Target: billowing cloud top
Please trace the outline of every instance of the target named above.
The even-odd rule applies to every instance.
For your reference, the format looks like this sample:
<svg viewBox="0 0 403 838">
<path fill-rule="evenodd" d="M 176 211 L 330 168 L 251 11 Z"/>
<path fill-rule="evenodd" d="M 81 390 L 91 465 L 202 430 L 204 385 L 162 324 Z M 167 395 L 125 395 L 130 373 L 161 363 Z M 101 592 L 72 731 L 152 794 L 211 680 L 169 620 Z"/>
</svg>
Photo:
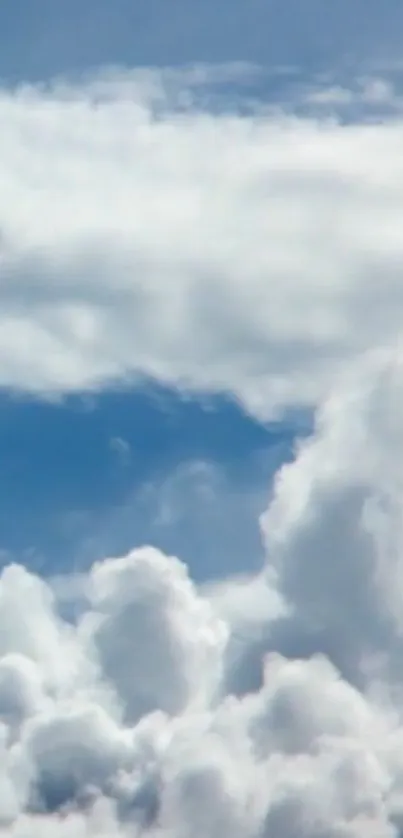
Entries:
<svg viewBox="0 0 403 838">
<path fill-rule="evenodd" d="M 152 73 L 117 74 L 76 85 L 4 90 L 0 97 L 0 269 L 0 385 L 48 394 L 96 388 L 108 382 L 150 376 L 175 385 L 231 392 L 257 414 L 266 416 L 288 404 L 314 404 L 324 395 L 341 365 L 371 347 L 397 340 L 400 328 L 402 238 L 399 220 L 403 189 L 401 154 L 403 133 L 398 100 L 388 84 L 366 82 L 355 95 L 361 107 L 384 107 L 394 115 L 381 123 L 343 124 L 318 116 L 318 110 L 354 100 L 354 94 L 335 88 L 307 93 L 304 116 L 287 111 L 248 107 L 247 113 L 210 108 L 199 92 L 210 78 L 200 69 L 184 77 Z M 248 68 L 234 68 L 238 81 Z"/>
<path fill-rule="evenodd" d="M 265 569 L 254 579 L 230 580 L 210 590 L 193 586 L 181 561 L 146 547 L 121 558 L 103 560 L 69 586 L 79 592 L 80 609 L 72 619 L 61 616 L 60 590 L 18 566 L 7 566 L 0 579 L 0 715 L 1 721 L 0 822 L 4 838 L 86 838 L 90 837 L 211 838 L 398 838 L 403 827 L 402 621 L 401 496 L 403 484 L 399 452 L 403 433 L 403 355 L 386 351 L 371 354 L 344 378 L 319 410 L 314 435 L 300 446 L 294 462 L 282 469 L 261 528 L 268 552 Z M 252 684 L 250 664 L 259 663 L 259 680 Z"/>
</svg>

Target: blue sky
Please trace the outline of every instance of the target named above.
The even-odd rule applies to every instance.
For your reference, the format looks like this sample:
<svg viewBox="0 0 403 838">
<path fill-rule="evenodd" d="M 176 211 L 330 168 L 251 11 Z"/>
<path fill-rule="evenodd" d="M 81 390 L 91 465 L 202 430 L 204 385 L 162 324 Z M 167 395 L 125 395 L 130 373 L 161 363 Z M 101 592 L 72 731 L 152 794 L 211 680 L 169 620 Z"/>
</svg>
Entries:
<svg viewBox="0 0 403 838">
<path fill-rule="evenodd" d="M 56 74 L 74 73 L 104 64 L 145 65 L 180 65 L 185 63 L 243 61 L 274 66 L 281 64 L 296 65 L 302 73 L 329 69 L 352 62 L 396 61 L 400 48 L 399 32 L 403 19 L 403 12 L 399 0 L 351 0 L 341 0 L 337 3 L 315 0 L 224 0 L 218 5 L 211 0 L 201 3 L 177 0 L 167 3 L 162 0 L 116 0 L 112 5 L 106 0 L 83 2 L 79 0 L 56 4 L 49 0 L 17 0 L 2 4 L 0 14 L 1 47 L 0 72 L 4 78 L 24 80 L 45 79 Z"/>
<path fill-rule="evenodd" d="M 44 573 L 87 568 L 92 560 L 150 543 L 187 558 L 196 578 L 225 575 L 230 568 L 237 572 L 257 566 L 262 556 L 257 518 L 267 504 L 270 480 L 278 464 L 292 455 L 294 422 L 261 424 L 249 417 L 236 403 L 223 397 L 183 398 L 177 392 L 151 384 L 131 390 L 106 391 L 96 396 L 74 396 L 55 404 L 5 393 L 1 396 L 0 429 L 1 490 L 0 545 L 4 551 L 3 564 L 13 557 Z"/>
</svg>

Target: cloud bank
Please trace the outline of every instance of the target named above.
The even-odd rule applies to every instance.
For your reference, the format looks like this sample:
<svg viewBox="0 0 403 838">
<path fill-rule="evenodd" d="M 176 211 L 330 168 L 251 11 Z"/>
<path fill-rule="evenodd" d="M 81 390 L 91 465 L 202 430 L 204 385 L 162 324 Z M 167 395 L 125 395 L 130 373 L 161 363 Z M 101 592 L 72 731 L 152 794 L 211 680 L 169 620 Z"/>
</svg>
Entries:
<svg viewBox="0 0 403 838">
<path fill-rule="evenodd" d="M 7 838 L 132 837 L 269 838 L 398 838 L 403 829 L 402 602 L 402 502 L 403 354 L 386 350 L 370 354 L 345 376 L 318 410 L 315 431 L 296 451 L 295 461 L 281 468 L 261 527 L 268 557 L 257 578 L 227 580 L 211 589 L 195 587 L 181 562 L 149 546 L 96 564 L 82 577 L 65 581 L 82 603 L 73 619 L 62 618 L 60 589 L 18 566 L 7 566 L 0 577 L 0 724 L 2 757 L 0 775 L 0 833 Z M 259 679 L 252 685 L 248 663 L 258 662 Z"/>
<path fill-rule="evenodd" d="M 304 115 L 299 101 L 273 109 L 236 100 L 231 112 L 209 107 L 200 92 L 209 74 L 201 69 L 184 74 L 116 73 L 77 84 L 3 89 L 0 96 L 0 386 L 52 396 L 151 376 L 164 383 L 201 390 L 230 392 L 253 412 L 266 417 L 290 404 L 317 404 L 344 366 L 368 349 L 400 340 L 402 292 L 400 266 L 403 254 L 400 217 L 403 188 L 401 157 L 403 130 L 399 97 L 388 84 L 364 82 L 355 95 L 344 92 L 340 102 L 359 100 L 361 122 L 345 124 L 337 119 L 338 95 L 322 88 L 305 95 Z M 390 109 L 383 121 L 371 122 L 371 102 Z M 247 68 L 232 70 L 238 86 Z"/>
</svg>

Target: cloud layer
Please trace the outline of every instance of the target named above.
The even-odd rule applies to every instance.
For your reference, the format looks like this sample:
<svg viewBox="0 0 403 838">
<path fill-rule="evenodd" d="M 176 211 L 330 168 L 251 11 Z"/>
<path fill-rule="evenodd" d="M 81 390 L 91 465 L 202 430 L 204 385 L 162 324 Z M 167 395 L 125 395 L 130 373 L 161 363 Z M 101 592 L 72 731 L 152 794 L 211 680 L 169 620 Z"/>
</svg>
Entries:
<svg viewBox="0 0 403 838">
<path fill-rule="evenodd" d="M 281 468 L 262 527 L 267 554 L 266 565 L 255 579 L 233 579 L 211 589 L 194 587 L 182 563 L 148 546 L 119 559 L 106 559 L 69 585 L 81 604 L 72 620 L 61 616 L 61 590 L 17 566 L 5 567 L 0 580 L 0 715 L 1 719 L 0 832 L 7 838 L 85 838 L 89 836 L 171 838 L 273 838 L 398 838 L 403 828 L 403 782 L 402 647 L 401 496 L 403 485 L 400 457 L 403 422 L 403 355 L 385 351 L 368 354 L 342 381 L 320 408 L 313 437 L 301 444 L 293 463 Z M 248 663 L 257 662 L 259 678 L 252 686 Z"/>
<path fill-rule="evenodd" d="M 257 106 L 242 113 L 244 101 L 230 113 L 208 106 L 200 91 L 212 81 L 202 69 L 184 76 L 151 73 L 115 74 L 84 83 L 3 90 L 0 97 L 0 273 L 0 386 L 50 394 L 97 388 L 111 381 L 132 381 L 146 375 L 174 385 L 231 392 L 255 413 L 266 416 L 288 404 L 317 404 L 342 366 L 370 347 L 394 343 L 400 336 L 402 238 L 399 219 L 403 190 L 401 155 L 403 132 L 398 99 L 391 87 L 367 83 L 360 86 L 360 124 L 343 124 L 322 114 L 337 113 L 338 98 L 322 89 L 305 95 L 305 116 L 296 116 L 302 102 L 288 103 L 284 111 Z M 381 105 L 394 113 L 381 123 L 365 122 L 365 110 L 378 105 L 381 90 Z M 231 70 L 238 82 L 248 68 Z"/>
</svg>

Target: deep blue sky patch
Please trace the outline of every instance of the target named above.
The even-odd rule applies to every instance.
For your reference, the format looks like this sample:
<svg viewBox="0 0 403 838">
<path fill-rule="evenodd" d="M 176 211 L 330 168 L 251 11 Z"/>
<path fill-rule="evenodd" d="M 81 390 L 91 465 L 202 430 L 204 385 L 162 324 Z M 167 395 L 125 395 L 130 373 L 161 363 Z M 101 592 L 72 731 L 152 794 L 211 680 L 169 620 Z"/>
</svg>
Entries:
<svg viewBox="0 0 403 838">
<path fill-rule="evenodd" d="M 179 396 L 174 392 L 151 386 L 129 392 L 107 392 L 95 397 L 73 397 L 60 404 L 21 399 L 4 393 L 0 400 L 0 549 L 45 572 L 81 566 L 106 553 L 115 553 L 149 542 L 187 558 L 195 575 L 202 578 L 228 570 L 229 561 L 235 571 L 255 563 L 259 552 L 257 514 L 264 508 L 274 467 L 291 455 L 295 429 L 292 424 L 262 426 L 244 414 L 237 405 L 224 398 L 210 398 L 208 402 Z"/>
</svg>

